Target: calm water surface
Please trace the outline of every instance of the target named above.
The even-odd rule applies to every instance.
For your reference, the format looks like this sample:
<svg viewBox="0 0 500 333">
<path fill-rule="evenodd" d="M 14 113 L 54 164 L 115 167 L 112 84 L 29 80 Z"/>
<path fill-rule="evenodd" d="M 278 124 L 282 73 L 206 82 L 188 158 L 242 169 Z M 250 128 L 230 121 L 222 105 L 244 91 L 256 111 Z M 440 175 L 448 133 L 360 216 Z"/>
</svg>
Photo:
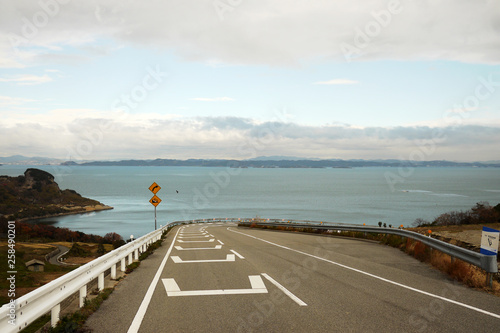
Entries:
<svg viewBox="0 0 500 333">
<path fill-rule="evenodd" d="M 146 234 L 154 229 L 154 207 L 148 202 L 152 195 L 148 188 L 155 181 L 163 188 L 156 194 L 163 200 L 157 209 L 158 226 L 172 221 L 219 217 L 254 217 L 310 220 L 375 225 L 380 221 L 394 225 L 410 225 L 417 217 L 431 220 L 440 214 L 452 210 L 467 210 L 479 201 L 487 201 L 494 206 L 500 202 L 500 168 L 417 168 L 399 173 L 397 168 L 311 169 L 244 169 L 193 167 L 78 167 L 36 166 L 56 176 L 59 187 L 72 189 L 83 195 L 114 207 L 115 210 L 47 219 L 42 222 L 81 231 L 102 235 L 113 230 L 128 239 L 132 233 L 136 237 Z M 0 166 L 0 174 L 14 176 L 22 174 L 29 166 Z M 393 184 L 387 181 L 388 175 Z"/>
</svg>

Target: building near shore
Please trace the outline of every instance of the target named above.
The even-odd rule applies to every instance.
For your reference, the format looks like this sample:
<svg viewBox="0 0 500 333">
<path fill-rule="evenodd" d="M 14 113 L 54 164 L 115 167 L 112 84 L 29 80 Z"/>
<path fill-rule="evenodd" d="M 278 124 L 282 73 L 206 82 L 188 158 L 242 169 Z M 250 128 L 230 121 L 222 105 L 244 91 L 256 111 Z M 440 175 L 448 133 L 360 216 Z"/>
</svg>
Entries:
<svg viewBox="0 0 500 333">
<path fill-rule="evenodd" d="M 45 263 L 39 260 L 35 259 L 34 259 L 25 263 L 25 264 L 28 269 L 28 270 L 38 272 L 38 271 L 43 272 L 44 270 Z"/>
</svg>

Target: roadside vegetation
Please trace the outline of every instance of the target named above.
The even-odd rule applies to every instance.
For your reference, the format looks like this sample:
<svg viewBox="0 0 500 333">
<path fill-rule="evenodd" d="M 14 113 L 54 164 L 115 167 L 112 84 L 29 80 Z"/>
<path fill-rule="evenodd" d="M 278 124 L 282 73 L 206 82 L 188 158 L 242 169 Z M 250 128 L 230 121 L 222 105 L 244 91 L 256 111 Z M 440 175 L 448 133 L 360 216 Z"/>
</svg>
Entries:
<svg viewBox="0 0 500 333">
<path fill-rule="evenodd" d="M 412 225 L 414 227 L 448 226 L 455 225 L 470 225 L 483 224 L 500 223 L 500 203 L 493 207 L 487 202 L 478 202 L 475 206 L 468 210 L 464 211 L 454 211 L 446 213 L 440 215 L 431 222 L 421 219 L 416 219 Z"/>
</svg>

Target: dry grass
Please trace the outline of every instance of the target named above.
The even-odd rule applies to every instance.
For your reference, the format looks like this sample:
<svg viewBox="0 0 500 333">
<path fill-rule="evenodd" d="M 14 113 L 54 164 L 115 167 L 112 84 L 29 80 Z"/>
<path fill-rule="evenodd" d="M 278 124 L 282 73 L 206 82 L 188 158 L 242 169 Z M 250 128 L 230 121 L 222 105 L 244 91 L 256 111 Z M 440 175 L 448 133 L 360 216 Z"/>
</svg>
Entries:
<svg viewBox="0 0 500 333">
<path fill-rule="evenodd" d="M 34 243 L 20 242 L 16 242 L 16 248 L 18 248 L 18 249 L 22 247 L 36 250 L 37 249 L 44 250 L 49 249 L 49 252 L 55 248 L 53 245 L 41 243 Z M 0 241 L 0 246 L 7 246 L 9 242 L 5 241 Z"/>
<path fill-rule="evenodd" d="M 500 283 L 494 280 L 492 289 L 486 286 L 486 278 L 487 274 L 482 269 L 458 259 L 453 260 L 450 256 L 441 252 L 433 250 L 428 261 L 432 266 L 443 272 L 447 273 L 450 277 L 471 287 L 487 291 L 497 296 L 500 296 Z"/>
</svg>

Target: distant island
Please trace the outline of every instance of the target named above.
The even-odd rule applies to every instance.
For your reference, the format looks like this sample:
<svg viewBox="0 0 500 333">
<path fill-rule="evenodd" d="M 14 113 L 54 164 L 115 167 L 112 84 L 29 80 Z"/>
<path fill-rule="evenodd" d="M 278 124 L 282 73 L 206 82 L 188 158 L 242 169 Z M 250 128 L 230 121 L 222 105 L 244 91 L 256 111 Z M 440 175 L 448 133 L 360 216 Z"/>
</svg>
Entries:
<svg viewBox="0 0 500 333">
<path fill-rule="evenodd" d="M 16 177 L 0 176 L 0 219 L 17 220 L 26 220 L 53 216 L 84 213 L 94 211 L 114 209 L 97 201 L 83 197 L 73 190 L 67 189 L 61 190 L 58 185 L 54 180 L 54 176 L 47 172 L 39 169 L 29 168 L 24 174 Z"/>
<path fill-rule="evenodd" d="M 185 160 L 169 159 L 139 160 L 103 161 L 98 161 L 79 163 L 72 161 L 62 163 L 62 165 L 73 166 L 192 166 L 215 167 L 250 168 L 344 168 L 367 167 L 406 167 L 410 166 L 415 167 L 500 167 L 500 163 L 464 162 L 440 161 L 420 161 L 386 160 L 347 160 L 335 159 L 327 160 L 305 159 L 291 160 L 293 159 L 269 160 L 258 158 L 247 160 L 213 159 L 189 159 Z"/>
<path fill-rule="evenodd" d="M 348 168 L 371 167 L 478 167 L 482 168 L 491 167 L 500 168 L 500 160 L 485 161 L 477 162 L 461 162 L 441 160 L 421 161 L 417 161 L 393 159 L 352 159 L 346 160 L 333 158 L 329 159 L 307 158 L 292 156 L 261 156 L 249 159 L 240 160 L 232 159 L 184 159 L 186 160 L 160 158 L 154 159 L 136 159 L 116 160 L 112 161 L 108 160 L 67 161 L 55 158 L 37 157 L 28 157 L 20 155 L 16 155 L 8 157 L 0 157 L 0 163 L 4 165 L 21 165 L 25 166 L 48 165 L 61 165 L 70 167 L 77 166 L 179 166 L 248 168 Z"/>
</svg>

